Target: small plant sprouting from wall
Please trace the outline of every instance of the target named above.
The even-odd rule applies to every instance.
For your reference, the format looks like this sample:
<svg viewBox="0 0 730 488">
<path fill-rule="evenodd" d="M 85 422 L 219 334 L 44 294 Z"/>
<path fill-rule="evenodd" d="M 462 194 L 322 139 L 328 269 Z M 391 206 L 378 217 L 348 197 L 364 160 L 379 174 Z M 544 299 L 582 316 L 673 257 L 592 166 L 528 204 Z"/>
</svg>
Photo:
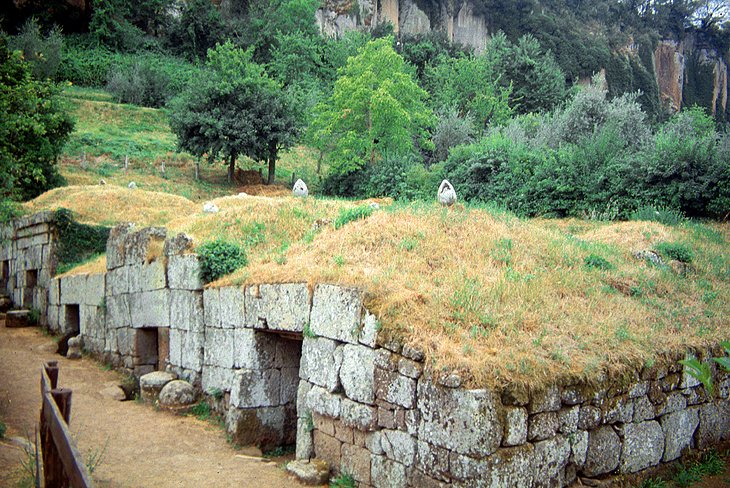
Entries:
<svg viewBox="0 0 730 488">
<path fill-rule="evenodd" d="M 247 257 L 244 247 L 236 243 L 225 241 L 221 239 L 217 239 L 200 246 L 197 251 L 200 259 L 201 267 L 201 277 L 204 282 L 208 283 L 231 273 L 237 269 L 246 266 L 247 262 Z"/>
<path fill-rule="evenodd" d="M 60 274 L 106 251 L 106 243 L 111 229 L 109 227 L 81 224 L 75 221 L 71 211 L 61 207 L 54 213 L 54 221 L 58 234 L 58 243 L 57 254 L 58 262 L 57 273 Z"/>
<path fill-rule="evenodd" d="M 701 363 L 697 358 L 691 358 L 679 361 L 686 368 L 685 372 L 702 383 L 709 394 L 712 395 L 714 391 L 714 386 L 712 378 L 712 371 L 708 363 Z M 711 358 L 726 372 L 730 372 L 730 341 L 724 341 L 721 344 L 727 356 Z"/>
<path fill-rule="evenodd" d="M 355 488 L 356 484 L 355 479 L 349 474 L 344 472 L 330 482 L 330 488 Z"/>
</svg>

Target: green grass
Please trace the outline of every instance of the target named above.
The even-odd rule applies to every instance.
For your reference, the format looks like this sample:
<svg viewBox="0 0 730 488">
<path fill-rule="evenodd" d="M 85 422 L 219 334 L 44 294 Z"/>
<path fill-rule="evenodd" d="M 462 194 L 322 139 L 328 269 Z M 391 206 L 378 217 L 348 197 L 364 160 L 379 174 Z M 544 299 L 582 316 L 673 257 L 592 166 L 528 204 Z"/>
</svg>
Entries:
<svg viewBox="0 0 730 488">
<path fill-rule="evenodd" d="M 342 473 L 337 477 L 331 480 L 330 484 L 330 488 L 355 488 L 356 483 L 352 475 L 346 473 Z"/>
<path fill-rule="evenodd" d="M 206 401 L 202 401 L 195 405 L 191 408 L 189 413 L 194 416 L 198 419 L 202 421 L 207 421 L 212 418 L 212 414 L 210 405 Z"/>
</svg>

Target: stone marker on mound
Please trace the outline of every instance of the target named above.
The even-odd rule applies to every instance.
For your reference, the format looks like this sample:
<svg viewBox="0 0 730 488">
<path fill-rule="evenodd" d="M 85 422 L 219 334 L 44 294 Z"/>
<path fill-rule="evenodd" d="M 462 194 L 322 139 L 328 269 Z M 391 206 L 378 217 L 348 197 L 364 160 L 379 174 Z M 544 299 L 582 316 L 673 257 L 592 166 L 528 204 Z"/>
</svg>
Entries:
<svg viewBox="0 0 730 488">
<path fill-rule="evenodd" d="M 133 181 L 129 183 L 128 186 L 129 189 L 137 189 L 137 184 Z"/>
<path fill-rule="evenodd" d="M 103 397 L 116 401 L 125 401 L 127 397 L 125 392 L 120 386 L 116 385 L 106 387 L 99 392 Z"/>
<path fill-rule="evenodd" d="M 106 179 L 104 179 L 103 178 L 99 180 L 99 185 L 105 185 L 108 183 L 104 180 Z"/>
<path fill-rule="evenodd" d="M 308 197 L 308 189 L 306 185 L 303 180 L 299 179 L 294 184 L 292 192 L 295 197 Z"/>
<path fill-rule="evenodd" d="M 66 354 L 66 359 L 80 359 L 82 356 L 83 339 L 80 335 L 68 339 L 68 348 Z"/>
<path fill-rule="evenodd" d="M 313 486 L 326 484 L 329 478 L 329 466 L 326 461 L 319 459 L 313 459 L 311 460 L 299 460 L 293 461 L 287 464 L 286 469 L 300 480 L 303 484 Z"/>
<path fill-rule="evenodd" d="M 210 202 L 206 202 L 203 206 L 203 212 L 208 213 L 218 213 L 219 209 L 214 203 Z"/>
<path fill-rule="evenodd" d="M 180 380 L 174 380 L 165 385 L 160 392 L 159 397 L 159 407 L 171 410 L 177 410 L 184 409 L 194 404 L 196 400 L 196 393 L 194 387 L 188 382 Z"/>
<path fill-rule="evenodd" d="M 162 389 L 169 383 L 173 381 L 177 378 L 175 374 L 159 371 L 154 371 L 156 372 L 149 373 L 140 377 L 140 390 L 142 401 L 149 403 L 154 403 L 157 399 Z"/>
<path fill-rule="evenodd" d="M 456 201 L 457 197 L 455 191 L 453 187 L 447 180 L 443 180 L 438 190 L 437 197 L 439 202 L 443 206 L 451 207 Z"/>
</svg>

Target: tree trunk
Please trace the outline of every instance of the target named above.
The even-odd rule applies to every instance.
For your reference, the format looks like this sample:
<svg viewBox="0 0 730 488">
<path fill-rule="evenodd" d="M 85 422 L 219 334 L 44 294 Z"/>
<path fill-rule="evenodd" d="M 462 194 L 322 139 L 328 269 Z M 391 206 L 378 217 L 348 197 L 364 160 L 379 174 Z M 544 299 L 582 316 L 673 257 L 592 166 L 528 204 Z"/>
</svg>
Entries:
<svg viewBox="0 0 730 488">
<path fill-rule="evenodd" d="M 233 151 L 230 155 L 229 159 L 228 178 L 228 183 L 230 184 L 232 183 L 234 178 L 235 164 L 237 156 L 238 155 L 234 152 Z"/>
<path fill-rule="evenodd" d="M 269 144 L 268 169 L 267 185 L 270 185 L 274 183 L 276 162 L 278 150 L 277 149 L 277 145 L 274 141 Z"/>
<path fill-rule="evenodd" d="M 200 161 L 198 160 L 196 160 L 195 165 L 195 180 L 198 181 L 199 181 L 200 177 Z"/>
</svg>

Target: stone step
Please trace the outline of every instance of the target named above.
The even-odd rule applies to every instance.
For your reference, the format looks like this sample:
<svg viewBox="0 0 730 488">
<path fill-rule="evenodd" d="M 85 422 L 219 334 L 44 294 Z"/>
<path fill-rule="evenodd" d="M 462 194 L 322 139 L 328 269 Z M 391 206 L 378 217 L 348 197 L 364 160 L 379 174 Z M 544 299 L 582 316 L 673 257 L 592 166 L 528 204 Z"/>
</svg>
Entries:
<svg viewBox="0 0 730 488">
<path fill-rule="evenodd" d="M 29 327 L 33 325 L 30 322 L 30 310 L 15 310 L 6 312 L 6 328 L 12 328 Z"/>
</svg>

